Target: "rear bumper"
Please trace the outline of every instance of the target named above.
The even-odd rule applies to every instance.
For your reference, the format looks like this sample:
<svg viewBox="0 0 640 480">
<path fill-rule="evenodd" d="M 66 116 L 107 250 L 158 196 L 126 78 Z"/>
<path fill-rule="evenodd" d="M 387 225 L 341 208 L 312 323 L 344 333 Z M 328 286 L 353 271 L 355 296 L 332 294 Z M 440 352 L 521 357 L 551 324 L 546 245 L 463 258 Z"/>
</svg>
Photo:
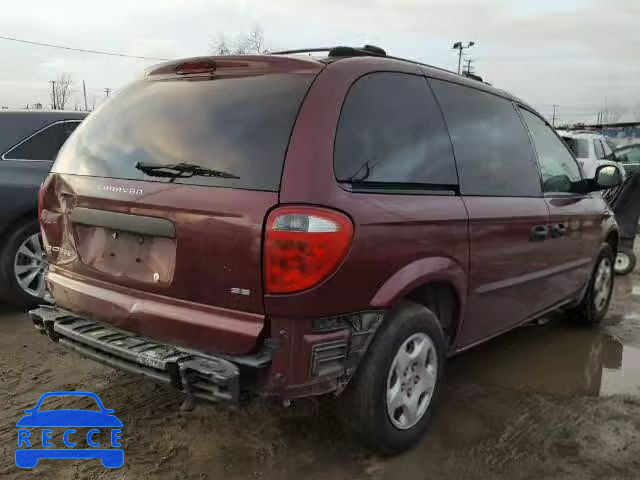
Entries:
<svg viewBox="0 0 640 480">
<path fill-rule="evenodd" d="M 46 334 L 53 340 L 86 357 L 115 368 L 146 377 L 157 382 L 171 385 L 198 399 L 234 404 L 239 403 L 240 385 L 240 373 L 237 365 L 224 358 L 196 353 L 174 346 L 157 342 L 144 337 L 87 319 L 60 308 L 44 306 L 28 312 L 37 329 Z"/>
<path fill-rule="evenodd" d="M 89 358 L 117 369 L 140 375 L 159 383 L 169 384 L 195 398 L 238 405 L 241 392 L 279 398 L 286 400 L 335 392 L 339 393 L 347 386 L 384 316 L 382 311 L 368 311 L 334 317 L 317 319 L 271 318 L 271 330 L 277 333 L 265 340 L 262 348 L 256 354 L 233 356 L 208 354 L 156 340 L 87 318 L 57 306 L 42 306 L 28 313 L 37 329 L 54 341 Z"/>
</svg>

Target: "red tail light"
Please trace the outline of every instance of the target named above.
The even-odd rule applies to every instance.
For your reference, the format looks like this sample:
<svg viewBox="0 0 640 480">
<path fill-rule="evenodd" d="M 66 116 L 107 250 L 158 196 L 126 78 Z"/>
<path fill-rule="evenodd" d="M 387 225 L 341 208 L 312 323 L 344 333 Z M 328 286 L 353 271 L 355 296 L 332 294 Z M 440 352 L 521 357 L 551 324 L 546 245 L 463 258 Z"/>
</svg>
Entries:
<svg viewBox="0 0 640 480">
<path fill-rule="evenodd" d="M 347 216 L 334 211 L 312 207 L 282 207 L 275 210 L 270 214 L 267 220 L 264 252 L 266 293 L 275 294 L 293 293 L 308 289 L 320 283 L 332 274 L 345 256 L 350 246 L 353 235 L 353 224 Z"/>
</svg>

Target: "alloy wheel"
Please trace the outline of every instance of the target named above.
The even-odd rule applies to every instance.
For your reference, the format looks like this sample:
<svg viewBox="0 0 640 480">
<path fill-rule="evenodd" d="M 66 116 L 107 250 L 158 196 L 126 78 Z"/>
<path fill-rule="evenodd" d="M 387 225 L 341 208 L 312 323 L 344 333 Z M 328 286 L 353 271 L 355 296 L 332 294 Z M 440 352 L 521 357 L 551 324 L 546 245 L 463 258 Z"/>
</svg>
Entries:
<svg viewBox="0 0 640 480">
<path fill-rule="evenodd" d="M 605 257 L 601 259 L 601 260 L 596 271 L 593 290 L 593 302 L 595 309 L 599 312 L 603 310 L 607 304 L 611 293 L 612 279 L 612 264 L 609 258 Z"/>
<path fill-rule="evenodd" d="M 16 281 L 25 293 L 35 297 L 43 297 L 45 294 L 45 274 L 48 265 L 44 251 L 40 234 L 33 234 L 25 239 L 18 249 L 14 261 L 14 273 Z"/>
<path fill-rule="evenodd" d="M 438 374 L 438 359 L 436 350 L 433 342 L 427 334 L 420 332 L 412 335 L 404 342 L 398 350 L 392 362 L 388 375 L 386 397 L 387 413 L 392 424 L 397 428 L 403 430 L 408 429 L 417 424 L 424 415 L 431 402 Z"/>
</svg>

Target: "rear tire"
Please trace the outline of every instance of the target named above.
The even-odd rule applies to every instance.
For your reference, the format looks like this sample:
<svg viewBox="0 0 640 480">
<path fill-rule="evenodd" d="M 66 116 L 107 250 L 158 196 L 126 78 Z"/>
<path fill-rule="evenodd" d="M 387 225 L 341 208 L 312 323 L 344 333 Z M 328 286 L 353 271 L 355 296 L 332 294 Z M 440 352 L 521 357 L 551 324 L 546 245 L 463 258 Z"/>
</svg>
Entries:
<svg viewBox="0 0 640 480">
<path fill-rule="evenodd" d="M 627 275 L 632 272 L 635 268 L 636 264 L 636 257 L 634 253 L 630 251 L 626 250 L 620 250 L 617 254 L 615 262 L 615 271 L 616 275 L 622 276 Z"/>
<path fill-rule="evenodd" d="M 611 299 L 614 282 L 614 266 L 615 260 L 613 251 L 609 245 L 605 245 L 602 249 L 599 255 L 585 294 L 579 305 L 568 312 L 573 321 L 579 325 L 590 326 L 598 325 L 604 318 L 607 312 Z"/>
<path fill-rule="evenodd" d="M 388 313 L 387 318 L 379 329 L 349 386 L 336 404 L 344 425 L 367 447 L 383 454 L 398 453 L 411 447 L 424 435 L 436 404 L 441 385 L 446 353 L 444 336 L 438 318 L 427 307 L 411 302 L 403 302 Z"/>
<path fill-rule="evenodd" d="M 19 224 L 9 233 L 4 242 L 0 247 L 0 299 L 20 307 L 30 307 L 45 303 L 43 297 L 45 292 L 44 285 L 44 273 L 46 269 L 46 259 L 43 253 L 40 237 L 40 229 L 37 220 L 30 219 Z M 33 273 L 33 279 L 26 285 L 21 285 L 21 281 L 26 284 Z"/>
</svg>

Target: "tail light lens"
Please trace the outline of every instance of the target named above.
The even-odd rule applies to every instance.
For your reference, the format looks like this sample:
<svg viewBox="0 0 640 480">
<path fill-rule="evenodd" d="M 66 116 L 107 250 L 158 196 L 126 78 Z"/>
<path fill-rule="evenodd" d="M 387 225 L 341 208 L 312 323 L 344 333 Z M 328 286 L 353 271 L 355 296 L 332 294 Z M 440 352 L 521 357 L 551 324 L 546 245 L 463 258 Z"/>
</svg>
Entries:
<svg viewBox="0 0 640 480">
<path fill-rule="evenodd" d="M 310 207 L 283 207 L 273 211 L 267 219 L 264 256 L 266 293 L 275 294 L 294 293 L 308 289 L 320 283 L 333 273 L 347 253 L 353 237 L 353 225 L 350 219 L 341 213 L 325 209 Z"/>
</svg>

